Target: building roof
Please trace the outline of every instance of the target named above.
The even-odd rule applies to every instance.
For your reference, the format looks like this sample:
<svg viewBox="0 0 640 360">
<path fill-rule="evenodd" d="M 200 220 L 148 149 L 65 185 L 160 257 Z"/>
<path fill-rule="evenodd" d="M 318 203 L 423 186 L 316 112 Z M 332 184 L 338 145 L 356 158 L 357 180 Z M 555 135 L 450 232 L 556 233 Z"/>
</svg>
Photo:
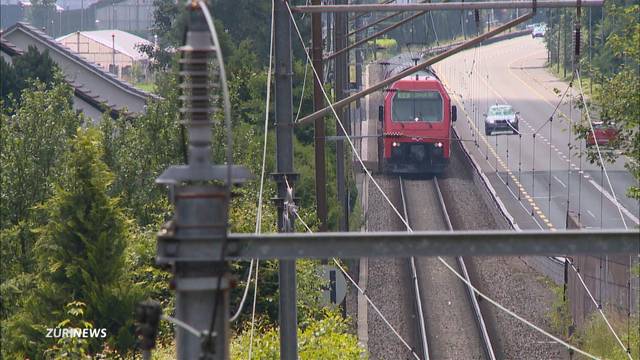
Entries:
<svg viewBox="0 0 640 360">
<path fill-rule="evenodd" d="M 12 57 L 22 55 L 23 51 L 13 44 L 5 39 L 1 37 L 2 32 L 0 30 L 0 50 L 5 53 Z"/>
<path fill-rule="evenodd" d="M 108 107 L 103 101 L 102 103 L 99 96 L 90 94 L 90 91 L 82 90 L 83 86 L 70 81 L 66 82 L 73 88 L 75 96 L 81 99 L 97 110 L 102 113 L 109 112 L 109 115 L 115 118 L 121 115 L 131 117 L 131 114 L 115 109 Z M 1 38 L 2 32 L 0 32 L 0 51 L 5 53 L 12 57 L 20 56 L 24 54 L 24 51 L 2 37 Z"/>
<path fill-rule="evenodd" d="M 93 63 L 78 55 L 41 31 L 27 23 L 22 22 L 18 22 L 2 33 L 2 37 L 6 36 L 15 31 L 22 31 L 47 46 L 52 51 L 54 51 L 69 59 L 79 66 L 94 74 L 104 81 L 111 84 L 125 93 L 141 100 L 145 102 L 149 99 L 160 100 L 162 98 L 154 94 L 146 92 L 137 88 L 126 82 L 120 80 L 114 75 L 105 71 L 101 68 Z M 106 104 L 113 109 L 122 110 L 123 104 L 112 104 L 106 99 L 99 98 L 99 94 L 91 94 L 98 102 Z M 91 90 L 84 90 L 85 93 L 91 93 Z M 80 85 L 72 84 L 76 88 Z"/>
<path fill-rule="evenodd" d="M 99 30 L 97 31 L 82 31 L 80 34 L 101 44 L 111 49 L 115 43 L 115 50 L 130 57 L 136 61 L 148 59 L 147 55 L 139 51 L 137 46 L 141 44 L 148 45 L 152 44 L 148 40 L 127 32 L 119 30 Z M 59 42 L 73 36 L 77 36 L 77 32 L 74 32 L 55 39 Z"/>
</svg>

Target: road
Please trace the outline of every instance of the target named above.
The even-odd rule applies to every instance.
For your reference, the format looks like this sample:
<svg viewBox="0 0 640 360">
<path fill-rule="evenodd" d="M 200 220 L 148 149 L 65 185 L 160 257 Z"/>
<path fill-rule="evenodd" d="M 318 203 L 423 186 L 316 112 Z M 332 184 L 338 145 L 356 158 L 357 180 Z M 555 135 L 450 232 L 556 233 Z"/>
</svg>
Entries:
<svg viewBox="0 0 640 360">
<path fill-rule="evenodd" d="M 633 227 L 639 224 L 639 202 L 626 196 L 626 188 L 636 181 L 624 168 L 625 161 L 634 161 L 621 156 L 612 164 L 605 162 L 606 173 L 599 165 L 590 163 L 584 154 L 584 141 L 577 141 L 569 125 L 587 117 L 574 106 L 580 92 L 576 82 L 573 88 L 551 75 L 544 66 L 548 54 L 542 40 L 525 36 L 462 52 L 435 65 L 436 71 L 448 87 L 458 105 L 459 120 L 454 127 L 467 148 L 475 157 L 520 227 L 524 229 L 564 229 L 567 209 L 580 214 L 581 223 L 588 228 L 614 228 Z M 484 133 L 484 116 L 489 106 L 496 103 L 509 103 L 520 113 L 520 135 L 498 134 L 487 137 Z M 559 107 L 560 94 L 566 91 L 567 95 Z M 591 111 L 591 117 L 598 115 Z"/>
</svg>

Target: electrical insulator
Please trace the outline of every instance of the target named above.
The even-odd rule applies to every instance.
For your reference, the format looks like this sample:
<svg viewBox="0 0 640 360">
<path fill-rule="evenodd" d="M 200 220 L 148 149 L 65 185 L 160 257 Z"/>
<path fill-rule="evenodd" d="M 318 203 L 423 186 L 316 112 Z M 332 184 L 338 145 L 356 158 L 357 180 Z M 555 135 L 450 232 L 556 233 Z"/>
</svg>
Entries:
<svg viewBox="0 0 640 360">
<path fill-rule="evenodd" d="M 161 309 L 160 304 L 154 301 L 145 301 L 137 304 L 135 311 L 135 320 L 137 323 L 136 334 L 138 338 L 140 348 L 143 350 L 150 350 L 154 348 L 156 344 L 156 339 L 161 313 Z"/>
<path fill-rule="evenodd" d="M 580 54 L 581 31 L 580 25 L 578 24 L 577 24 L 575 30 L 575 40 L 574 44 L 575 52 L 575 57 L 576 61 L 578 61 Z"/>
</svg>

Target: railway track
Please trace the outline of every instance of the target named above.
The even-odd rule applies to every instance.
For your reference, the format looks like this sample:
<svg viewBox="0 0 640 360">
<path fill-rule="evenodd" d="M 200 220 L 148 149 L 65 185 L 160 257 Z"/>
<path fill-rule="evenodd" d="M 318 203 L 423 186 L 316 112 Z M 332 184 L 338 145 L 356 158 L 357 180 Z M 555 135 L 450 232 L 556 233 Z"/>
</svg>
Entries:
<svg viewBox="0 0 640 360">
<path fill-rule="evenodd" d="M 410 257 L 409 266 L 417 320 L 416 340 L 422 359 L 452 359 L 459 358 L 495 360 L 496 356 L 482 312 L 472 289 L 468 285 L 463 284 L 440 263 L 439 259 Z M 413 229 L 428 230 L 453 230 L 445 202 L 436 178 L 417 181 L 399 178 L 400 196 L 405 219 Z M 455 264 L 457 271 L 471 283 L 464 257 L 455 258 L 444 258 L 444 260 Z M 475 323 L 475 327 L 469 326 L 471 322 Z"/>
</svg>

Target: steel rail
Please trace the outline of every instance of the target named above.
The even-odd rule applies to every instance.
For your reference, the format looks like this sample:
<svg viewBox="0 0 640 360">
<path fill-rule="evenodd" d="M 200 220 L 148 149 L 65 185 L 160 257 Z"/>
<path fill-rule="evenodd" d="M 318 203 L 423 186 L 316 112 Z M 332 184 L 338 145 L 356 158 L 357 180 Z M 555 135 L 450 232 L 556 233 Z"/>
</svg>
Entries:
<svg viewBox="0 0 640 360">
<path fill-rule="evenodd" d="M 552 8 L 575 7 L 600 7 L 604 5 L 604 0 L 540 0 L 536 1 L 492 1 L 470 2 L 454 2 L 399 4 L 368 4 L 346 5 L 303 5 L 290 8 L 293 12 L 304 13 L 328 13 L 351 12 L 355 13 L 360 12 L 370 12 L 425 11 L 452 10 L 513 9 Z"/>
<path fill-rule="evenodd" d="M 428 343 L 426 333 L 426 326 L 422 304 L 421 293 L 418 280 L 415 257 L 411 256 L 409 259 L 409 264 L 410 264 L 414 295 L 419 323 L 419 330 L 423 356 L 423 360 L 430 360 Z M 399 177 L 400 189 L 401 198 L 405 221 L 409 224 L 410 220 L 408 216 L 407 205 L 402 177 Z M 407 225 L 407 231 L 411 230 Z"/>
<path fill-rule="evenodd" d="M 496 360 L 496 356 L 487 329 L 486 324 L 473 289 L 470 285 L 471 281 L 465 262 L 462 256 L 457 256 L 456 259 L 457 263 L 461 270 L 462 274 L 467 281 L 466 287 L 470 302 L 475 316 L 476 324 L 478 327 L 481 334 L 483 348 L 489 360 Z M 437 178 L 434 177 L 433 181 L 438 197 L 443 215 L 449 231 L 454 231 L 441 190 L 438 183 Z"/>
</svg>

